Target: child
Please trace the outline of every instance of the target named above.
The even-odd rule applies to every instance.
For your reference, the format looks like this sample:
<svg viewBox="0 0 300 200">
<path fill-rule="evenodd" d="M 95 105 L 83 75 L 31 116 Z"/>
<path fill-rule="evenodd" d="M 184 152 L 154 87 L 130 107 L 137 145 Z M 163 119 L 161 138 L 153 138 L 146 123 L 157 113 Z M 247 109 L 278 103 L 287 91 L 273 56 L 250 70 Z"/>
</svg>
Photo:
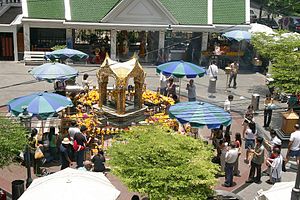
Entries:
<svg viewBox="0 0 300 200">
<path fill-rule="evenodd" d="M 265 181 L 270 184 L 275 184 L 273 183 L 280 182 L 281 180 L 282 170 L 283 158 L 280 153 L 280 149 L 278 148 L 274 148 L 273 151 L 273 155 L 274 159 L 270 158 L 267 159 L 267 165 L 269 165 L 271 167 L 270 180 Z"/>
</svg>

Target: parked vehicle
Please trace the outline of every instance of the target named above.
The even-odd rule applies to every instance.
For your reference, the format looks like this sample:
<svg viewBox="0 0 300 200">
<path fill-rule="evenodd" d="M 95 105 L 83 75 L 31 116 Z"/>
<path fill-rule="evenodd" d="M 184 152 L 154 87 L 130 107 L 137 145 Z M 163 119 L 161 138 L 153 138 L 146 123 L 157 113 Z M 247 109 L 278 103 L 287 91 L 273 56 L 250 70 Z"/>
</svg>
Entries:
<svg viewBox="0 0 300 200">
<path fill-rule="evenodd" d="M 281 29 L 285 29 L 293 32 L 297 32 L 300 33 L 300 17 L 290 16 L 286 16 L 288 17 L 284 17 L 279 20 L 279 25 Z"/>
<path fill-rule="evenodd" d="M 250 21 L 251 23 L 255 23 L 257 20 L 257 16 L 251 8 L 250 11 Z"/>
<path fill-rule="evenodd" d="M 273 29 L 279 29 L 279 26 L 277 22 L 272 18 L 261 18 L 261 19 L 257 21 L 257 23 L 265 25 Z"/>
</svg>

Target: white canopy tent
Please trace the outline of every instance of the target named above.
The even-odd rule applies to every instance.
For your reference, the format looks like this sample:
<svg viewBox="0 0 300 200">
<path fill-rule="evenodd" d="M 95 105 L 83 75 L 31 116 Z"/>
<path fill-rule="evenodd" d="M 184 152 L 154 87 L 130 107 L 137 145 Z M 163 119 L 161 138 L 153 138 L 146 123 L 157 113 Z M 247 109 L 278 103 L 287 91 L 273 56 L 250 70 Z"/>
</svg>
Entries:
<svg viewBox="0 0 300 200">
<path fill-rule="evenodd" d="M 276 34 L 273 30 L 273 29 L 265 25 L 257 23 L 252 23 L 250 24 L 251 28 L 248 31 L 251 33 L 264 33 L 268 35 L 271 35 Z"/>
<path fill-rule="evenodd" d="M 97 199 L 100 200 L 116 200 L 120 194 L 120 193 L 110 182 L 103 173 L 91 172 L 69 168 L 63 170 L 47 176 L 33 180 L 32 184 L 30 186 L 23 194 L 18 200 L 41 200 L 39 199 L 48 200 L 58 199 L 69 200 Z"/>
<path fill-rule="evenodd" d="M 255 199 L 262 200 L 289 200 L 291 199 L 291 195 L 292 189 L 295 185 L 295 181 L 291 181 L 293 182 L 283 182 L 275 183 L 269 190 L 261 192 L 257 198 Z"/>
</svg>

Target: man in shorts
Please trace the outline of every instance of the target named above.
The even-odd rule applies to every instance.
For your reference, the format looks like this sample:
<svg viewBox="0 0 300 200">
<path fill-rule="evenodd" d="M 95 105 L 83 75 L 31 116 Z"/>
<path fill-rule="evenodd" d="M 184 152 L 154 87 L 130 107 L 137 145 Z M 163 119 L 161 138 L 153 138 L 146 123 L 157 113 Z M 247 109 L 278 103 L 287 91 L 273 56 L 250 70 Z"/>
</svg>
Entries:
<svg viewBox="0 0 300 200">
<path fill-rule="evenodd" d="M 290 157 L 296 157 L 297 159 L 297 163 L 299 166 L 300 158 L 300 129 L 299 124 L 295 124 L 294 128 L 295 130 L 291 135 L 289 140 L 288 149 L 286 157 L 286 164 L 289 161 Z"/>
</svg>

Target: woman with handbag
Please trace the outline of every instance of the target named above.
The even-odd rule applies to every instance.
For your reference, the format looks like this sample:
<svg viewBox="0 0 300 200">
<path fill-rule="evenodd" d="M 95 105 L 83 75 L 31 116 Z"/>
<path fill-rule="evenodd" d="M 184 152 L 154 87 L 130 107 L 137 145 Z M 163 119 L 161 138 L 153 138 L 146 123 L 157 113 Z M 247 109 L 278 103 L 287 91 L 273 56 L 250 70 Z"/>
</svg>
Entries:
<svg viewBox="0 0 300 200">
<path fill-rule="evenodd" d="M 29 143 L 31 158 L 33 162 L 34 174 L 37 176 L 41 176 L 41 169 L 40 167 L 42 166 L 44 155 L 41 148 L 43 147 L 43 141 L 38 141 L 37 134 L 38 133 L 37 129 L 33 129 L 31 135 L 31 136 L 29 139 Z"/>
</svg>

